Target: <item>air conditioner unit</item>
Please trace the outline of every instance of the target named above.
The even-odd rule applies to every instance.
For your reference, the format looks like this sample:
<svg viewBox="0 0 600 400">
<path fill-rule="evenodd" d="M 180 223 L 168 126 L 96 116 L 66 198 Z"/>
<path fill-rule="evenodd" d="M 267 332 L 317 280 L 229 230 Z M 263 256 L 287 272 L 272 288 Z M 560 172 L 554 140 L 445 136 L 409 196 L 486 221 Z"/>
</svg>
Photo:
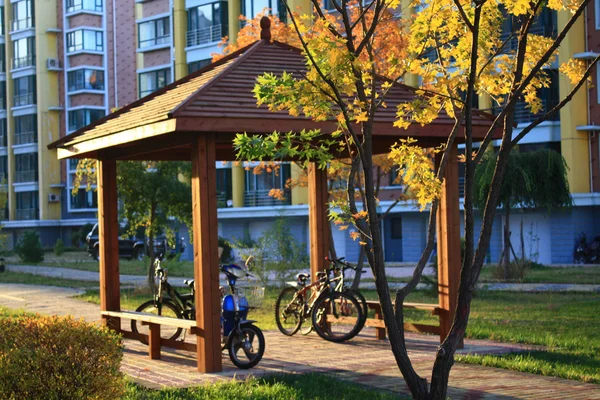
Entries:
<svg viewBox="0 0 600 400">
<path fill-rule="evenodd" d="M 60 200 L 60 196 L 56 194 L 52 193 L 48 195 L 48 202 L 51 203 L 59 202 Z"/>
<path fill-rule="evenodd" d="M 47 67 L 48 70 L 52 70 L 56 71 L 60 70 L 60 68 L 59 59 L 55 58 L 48 58 L 46 63 Z"/>
</svg>

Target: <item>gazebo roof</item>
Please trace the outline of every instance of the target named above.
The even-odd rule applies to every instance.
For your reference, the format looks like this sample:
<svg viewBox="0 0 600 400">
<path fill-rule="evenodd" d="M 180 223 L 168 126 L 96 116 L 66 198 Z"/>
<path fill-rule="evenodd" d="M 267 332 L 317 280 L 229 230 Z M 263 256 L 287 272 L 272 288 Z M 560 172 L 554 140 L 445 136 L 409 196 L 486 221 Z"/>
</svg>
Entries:
<svg viewBox="0 0 600 400">
<path fill-rule="evenodd" d="M 325 135 L 337 129 L 336 121 L 315 122 L 302 115 L 294 117 L 285 111 L 272 112 L 264 105 L 258 107 L 252 91 L 258 76 L 266 72 L 281 74 L 285 71 L 299 77 L 307 70 L 301 50 L 276 41 L 259 40 L 216 62 L 114 112 L 94 123 L 56 141 L 49 145 L 49 149 L 58 148 L 58 158 L 98 158 L 99 153 L 110 153 L 112 158 L 143 159 L 189 159 L 190 135 L 212 132 L 217 133 L 217 159 L 233 160 L 232 139 L 236 133 L 265 134 L 276 130 L 284 132 L 306 129 L 320 129 Z M 446 140 L 454 121 L 444 112 L 432 123 L 423 127 L 414 123 L 407 130 L 393 127 L 397 105 L 411 100 L 416 96 L 414 88 L 396 82 L 386 98 L 387 107 L 378 109 L 374 125 L 375 151 L 384 152 L 389 151 L 389 146 L 401 137 L 413 136 L 424 146 L 436 146 Z M 473 124 L 475 137 L 483 137 L 491 123 L 491 115 L 477 112 L 474 116 Z"/>
</svg>

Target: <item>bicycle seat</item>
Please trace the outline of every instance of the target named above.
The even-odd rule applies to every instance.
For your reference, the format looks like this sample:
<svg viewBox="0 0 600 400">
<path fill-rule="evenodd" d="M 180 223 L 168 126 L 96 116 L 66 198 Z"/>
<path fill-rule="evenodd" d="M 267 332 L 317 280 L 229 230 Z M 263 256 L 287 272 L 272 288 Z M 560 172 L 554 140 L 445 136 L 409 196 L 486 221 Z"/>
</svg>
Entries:
<svg viewBox="0 0 600 400">
<path fill-rule="evenodd" d="M 319 271 L 318 273 L 317 271 L 317 278 L 321 278 L 326 276 L 327 274 L 327 273 L 323 271 Z"/>
<path fill-rule="evenodd" d="M 304 281 L 309 279 L 310 278 L 310 274 L 300 273 L 299 272 L 296 276 L 297 280 L 300 281 Z"/>
<path fill-rule="evenodd" d="M 186 279 L 185 281 L 184 279 L 184 284 L 191 288 L 192 290 L 194 287 L 194 281 L 195 283 L 194 279 Z"/>
</svg>

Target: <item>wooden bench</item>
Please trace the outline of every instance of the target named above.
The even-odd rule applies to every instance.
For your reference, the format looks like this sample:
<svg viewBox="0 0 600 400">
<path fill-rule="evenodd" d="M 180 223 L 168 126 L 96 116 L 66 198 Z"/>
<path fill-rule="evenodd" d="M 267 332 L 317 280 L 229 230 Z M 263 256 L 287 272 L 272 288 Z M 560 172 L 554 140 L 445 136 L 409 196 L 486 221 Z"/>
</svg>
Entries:
<svg viewBox="0 0 600 400">
<path fill-rule="evenodd" d="M 160 359 L 162 346 L 192 351 L 196 352 L 196 344 L 161 338 L 160 333 L 160 327 L 162 325 L 185 329 L 189 330 L 191 334 L 197 334 L 197 325 L 196 321 L 176 318 L 159 316 L 145 313 L 129 311 L 101 311 L 102 318 L 120 318 L 138 321 L 143 325 L 149 325 L 149 335 L 119 329 L 120 333 L 126 338 L 137 340 L 146 340 L 149 346 L 149 357 L 152 359 Z"/>
<path fill-rule="evenodd" d="M 384 340 L 386 336 L 386 330 L 380 303 L 377 301 L 368 300 L 367 304 L 369 308 L 375 311 L 375 318 L 367 318 L 365 326 L 376 328 L 376 338 L 380 340 Z M 440 335 L 440 327 L 435 325 L 405 323 L 404 328 L 406 331 L 430 333 Z M 403 303 L 404 308 L 430 311 L 432 315 L 439 315 L 441 310 L 438 304 L 412 303 Z"/>
</svg>

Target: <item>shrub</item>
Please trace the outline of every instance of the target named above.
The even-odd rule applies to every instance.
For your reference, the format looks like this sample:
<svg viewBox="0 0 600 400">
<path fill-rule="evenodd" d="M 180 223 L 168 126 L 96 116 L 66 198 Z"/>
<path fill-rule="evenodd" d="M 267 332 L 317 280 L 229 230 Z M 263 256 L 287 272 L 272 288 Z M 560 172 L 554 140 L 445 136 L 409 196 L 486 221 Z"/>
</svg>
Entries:
<svg viewBox="0 0 600 400">
<path fill-rule="evenodd" d="M 0 395 L 1 399 L 120 399 L 125 389 L 125 381 L 119 369 L 122 356 L 122 346 L 119 336 L 105 328 L 89 324 L 81 320 L 74 320 L 74 318 L 30 316 L 25 315 L 0 319 Z"/>
<path fill-rule="evenodd" d="M 65 250 L 65 247 L 63 242 L 62 239 L 58 238 L 56 242 L 54 248 L 54 253 L 56 256 L 60 256 L 64 254 Z"/>
<path fill-rule="evenodd" d="M 505 273 L 503 266 L 501 264 L 492 266 L 490 267 L 491 275 L 494 280 L 502 281 L 517 282 L 522 282 L 524 278 L 527 274 L 532 268 L 533 263 L 529 260 L 521 260 L 519 261 L 511 261 L 508 265 L 508 280 L 505 280 L 504 272 Z"/>
<path fill-rule="evenodd" d="M 15 248 L 15 251 L 19 256 L 23 262 L 31 262 L 36 263 L 44 260 L 44 251 L 41 244 L 39 236 L 35 231 L 26 231 L 23 236 L 21 240 Z"/>
</svg>

